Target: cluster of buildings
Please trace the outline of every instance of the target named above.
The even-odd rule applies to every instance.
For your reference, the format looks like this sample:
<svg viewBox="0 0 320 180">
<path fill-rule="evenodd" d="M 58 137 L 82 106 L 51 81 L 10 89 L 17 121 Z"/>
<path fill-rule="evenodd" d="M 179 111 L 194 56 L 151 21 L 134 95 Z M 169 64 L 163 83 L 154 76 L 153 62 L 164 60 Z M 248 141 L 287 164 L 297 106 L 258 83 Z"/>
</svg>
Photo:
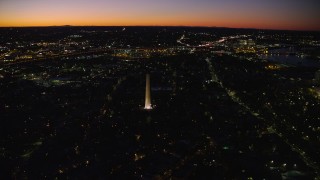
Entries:
<svg viewBox="0 0 320 180">
<path fill-rule="evenodd" d="M 319 48 L 319 41 L 315 37 L 291 35 L 279 31 L 280 35 L 254 30 L 219 30 L 192 28 L 118 28 L 87 29 L 66 27 L 55 31 L 31 33 L 29 41 L 27 33 L 18 33 L 2 43 L 0 50 L 0 68 L 1 106 L 0 111 L 1 127 L 6 127 L 0 146 L 0 156 L 6 165 L 3 171 L 11 177 L 19 179 L 43 179 L 48 178 L 75 179 L 79 178 L 94 179 L 158 178 L 163 179 L 211 178 L 222 179 L 283 179 L 290 178 L 313 179 L 319 177 L 319 149 L 320 133 L 319 114 L 320 102 L 314 95 L 316 85 L 320 85 L 320 75 L 317 64 L 318 55 L 314 50 Z M 314 64 L 304 62 L 294 64 L 274 58 L 297 56 L 302 56 L 313 59 Z"/>
</svg>

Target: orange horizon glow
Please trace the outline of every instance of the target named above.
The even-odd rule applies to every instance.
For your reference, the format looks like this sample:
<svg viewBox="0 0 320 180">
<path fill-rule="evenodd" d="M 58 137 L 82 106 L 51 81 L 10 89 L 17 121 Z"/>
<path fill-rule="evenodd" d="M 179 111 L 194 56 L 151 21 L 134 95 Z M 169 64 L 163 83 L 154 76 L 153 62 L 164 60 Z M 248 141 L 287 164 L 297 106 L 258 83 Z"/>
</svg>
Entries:
<svg viewBox="0 0 320 180">
<path fill-rule="evenodd" d="M 21 27 L 44 26 L 62 26 L 66 25 L 77 26 L 192 26 L 215 27 L 242 28 L 267 29 L 292 30 L 305 30 L 320 31 L 320 14 L 315 7 L 316 0 L 310 0 L 309 4 L 296 0 L 289 1 L 284 0 L 280 3 L 275 0 L 270 0 L 269 4 L 265 2 L 258 2 L 251 0 L 245 0 L 241 3 L 234 0 L 227 2 L 220 0 L 214 2 L 207 0 L 184 0 L 186 1 L 178 0 L 174 2 L 167 0 L 160 1 L 142 0 L 131 1 L 127 0 L 120 0 L 116 2 L 109 0 L 91 0 L 90 2 L 83 0 L 74 1 L 70 0 L 57 0 L 53 1 L 47 0 L 30 0 L 26 1 L 20 0 L 3 0 L 0 4 L 0 27 Z M 270 10 L 266 8 L 274 8 Z"/>
<path fill-rule="evenodd" d="M 174 22 L 165 24 L 150 22 L 144 22 L 122 21 L 103 23 L 98 22 L 98 23 L 87 22 L 71 23 L 66 22 L 64 23 L 60 21 L 56 23 L 52 23 L 48 24 L 47 22 L 29 23 L 13 23 L 15 22 L 3 23 L 5 24 L 0 23 L 0 27 L 4 28 L 9 27 L 39 27 L 62 26 L 118 26 L 122 27 L 129 26 L 148 26 L 177 27 L 182 26 L 189 27 L 217 27 L 228 28 L 251 29 L 258 29 L 283 30 L 287 30 L 310 31 L 319 31 L 320 28 L 316 26 L 304 26 L 302 27 L 290 25 L 286 25 L 272 26 L 262 25 L 251 23 L 241 23 L 237 22 L 233 23 L 206 24 L 196 23 L 190 23 L 186 24 L 177 22 L 176 23 Z"/>
<path fill-rule="evenodd" d="M 167 19 L 146 19 L 137 21 L 131 20 L 115 20 L 117 19 L 106 21 L 100 20 L 89 20 L 85 21 L 75 20 L 71 21 L 65 20 L 53 20 L 49 21 L 33 20 L 29 19 L 28 21 L 1 21 L 0 23 L 0 27 L 37 27 L 44 26 L 42 27 L 51 26 L 63 26 L 67 25 L 74 26 L 176 26 L 215 27 L 240 28 L 266 29 L 285 30 L 304 30 L 319 31 L 320 27 L 314 24 L 307 24 L 299 26 L 299 25 L 284 24 L 278 23 L 271 24 L 244 21 L 232 22 L 227 22 L 224 20 L 209 22 L 202 21 L 198 22 L 193 22 L 189 20 L 171 19 L 165 20 Z"/>
</svg>

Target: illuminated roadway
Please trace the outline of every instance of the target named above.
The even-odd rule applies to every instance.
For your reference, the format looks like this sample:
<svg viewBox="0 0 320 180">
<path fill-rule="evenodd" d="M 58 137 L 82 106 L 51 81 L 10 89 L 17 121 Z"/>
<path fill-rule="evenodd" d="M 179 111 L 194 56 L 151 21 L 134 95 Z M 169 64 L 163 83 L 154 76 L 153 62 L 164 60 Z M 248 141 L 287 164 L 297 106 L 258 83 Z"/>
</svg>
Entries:
<svg viewBox="0 0 320 180">
<path fill-rule="evenodd" d="M 240 98 L 236 96 L 236 93 L 225 87 L 218 77 L 215 72 L 215 70 L 211 62 L 210 63 L 210 58 L 207 58 L 206 60 L 213 82 L 217 83 L 220 87 L 224 89 L 232 100 L 239 105 L 249 112 L 258 119 L 261 120 L 266 123 L 267 121 L 257 113 L 252 110 L 249 106 L 242 102 Z M 290 146 L 291 150 L 298 153 L 301 157 L 301 158 L 310 168 L 314 169 L 317 175 L 317 180 L 319 180 L 320 178 L 320 169 L 310 158 L 306 156 L 305 152 L 295 145 L 289 142 L 288 138 L 284 137 L 283 134 L 278 132 L 275 128 L 271 127 L 272 128 L 268 128 L 268 133 L 272 134 L 273 133 L 274 133 L 280 137 L 286 144 Z M 274 111 L 272 111 L 275 118 L 276 119 L 278 119 L 278 117 Z"/>
</svg>

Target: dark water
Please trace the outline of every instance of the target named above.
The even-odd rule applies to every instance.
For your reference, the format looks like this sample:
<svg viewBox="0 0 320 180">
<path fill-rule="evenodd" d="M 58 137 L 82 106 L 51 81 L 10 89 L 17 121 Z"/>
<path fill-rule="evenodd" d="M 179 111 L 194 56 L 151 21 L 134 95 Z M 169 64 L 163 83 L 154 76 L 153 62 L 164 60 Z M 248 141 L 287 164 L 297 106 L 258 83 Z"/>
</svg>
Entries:
<svg viewBox="0 0 320 180">
<path fill-rule="evenodd" d="M 264 56 L 263 58 L 273 62 L 277 62 L 278 63 L 287 65 L 292 66 L 312 67 L 320 67 L 320 62 L 317 61 L 312 59 L 302 58 L 299 57 L 294 55 L 267 55 L 269 56 Z"/>
</svg>

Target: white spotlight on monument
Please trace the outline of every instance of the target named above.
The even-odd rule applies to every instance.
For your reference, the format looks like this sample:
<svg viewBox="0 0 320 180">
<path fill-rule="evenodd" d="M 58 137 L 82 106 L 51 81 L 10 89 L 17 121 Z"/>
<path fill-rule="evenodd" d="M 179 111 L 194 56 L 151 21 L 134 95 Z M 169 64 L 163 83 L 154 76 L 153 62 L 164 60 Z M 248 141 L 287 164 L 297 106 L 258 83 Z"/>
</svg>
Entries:
<svg viewBox="0 0 320 180">
<path fill-rule="evenodd" d="M 146 86 L 145 101 L 145 105 L 144 109 L 149 110 L 151 110 L 152 109 L 151 100 L 150 80 L 150 74 L 146 74 Z"/>
</svg>

